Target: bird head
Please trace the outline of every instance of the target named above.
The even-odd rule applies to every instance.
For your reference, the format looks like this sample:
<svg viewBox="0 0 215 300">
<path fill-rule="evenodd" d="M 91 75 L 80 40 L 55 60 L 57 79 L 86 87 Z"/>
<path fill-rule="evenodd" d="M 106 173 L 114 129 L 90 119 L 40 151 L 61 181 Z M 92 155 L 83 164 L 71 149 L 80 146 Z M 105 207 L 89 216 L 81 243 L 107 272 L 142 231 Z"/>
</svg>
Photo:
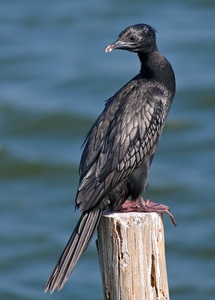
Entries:
<svg viewBox="0 0 215 300">
<path fill-rule="evenodd" d="M 113 50 L 117 49 L 126 50 L 132 52 L 137 52 L 149 53 L 157 49 L 156 42 L 156 33 L 154 29 L 150 26 L 146 24 L 135 24 L 137 25 L 130 26 L 125 29 L 120 33 L 118 38 L 116 42 L 107 46 L 106 45 L 105 52 L 110 52 Z"/>
</svg>

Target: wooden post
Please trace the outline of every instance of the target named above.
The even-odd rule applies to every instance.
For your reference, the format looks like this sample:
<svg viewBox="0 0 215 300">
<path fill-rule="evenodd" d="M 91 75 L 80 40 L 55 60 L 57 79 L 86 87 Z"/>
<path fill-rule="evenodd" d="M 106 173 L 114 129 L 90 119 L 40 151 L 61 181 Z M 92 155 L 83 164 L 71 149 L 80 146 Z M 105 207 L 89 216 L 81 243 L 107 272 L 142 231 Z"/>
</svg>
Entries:
<svg viewBox="0 0 215 300">
<path fill-rule="evenodd" d="M 133 212 L 131 213 L 113 213 L 102 216 L 98 229 L 98 246 L 100 261 L 100 265 L 103 283 L 104 295 L 104 300 L 165 300 L 169 299 L 168 283 L 167 276 L 165 254 L 163 221 L 160 215 L 156 213 L 141 213 Z"/>
</svg>

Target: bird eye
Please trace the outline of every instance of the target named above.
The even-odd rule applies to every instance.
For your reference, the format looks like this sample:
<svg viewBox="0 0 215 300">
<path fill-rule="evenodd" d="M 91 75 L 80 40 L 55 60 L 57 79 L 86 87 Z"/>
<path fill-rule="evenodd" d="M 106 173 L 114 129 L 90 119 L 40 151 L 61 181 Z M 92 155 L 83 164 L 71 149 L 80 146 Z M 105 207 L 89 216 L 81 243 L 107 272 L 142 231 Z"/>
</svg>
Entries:
<svg viewBox="0 0 215 300">
<path fill-rule="evenodd" d="M 131 35 L 130 38 L 131 41 L 135 41 L 135 36 L 133 35 Z"/>
</svg>

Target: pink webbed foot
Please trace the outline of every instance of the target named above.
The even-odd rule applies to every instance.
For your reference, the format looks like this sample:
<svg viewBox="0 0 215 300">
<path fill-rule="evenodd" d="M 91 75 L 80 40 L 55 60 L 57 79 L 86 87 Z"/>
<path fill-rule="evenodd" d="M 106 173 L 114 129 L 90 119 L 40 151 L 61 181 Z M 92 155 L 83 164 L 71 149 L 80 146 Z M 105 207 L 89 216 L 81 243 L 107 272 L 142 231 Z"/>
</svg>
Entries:
<svg viewBox="0 0 215 300">
<path fill-rule="evenodd" d="M 137 201 L 126 200 L 123 204 L 121 210 L 123 212 L 149 212 L 166 213 L 168 214 L 173 224 L 176 226 L 176 222 L 173 215 L 170 213 L 170 209 L 167 205 L 152 202 L 149 200 L 144 201 L 141 197 L 139 197 L 135 200 Z"/>
</svg>

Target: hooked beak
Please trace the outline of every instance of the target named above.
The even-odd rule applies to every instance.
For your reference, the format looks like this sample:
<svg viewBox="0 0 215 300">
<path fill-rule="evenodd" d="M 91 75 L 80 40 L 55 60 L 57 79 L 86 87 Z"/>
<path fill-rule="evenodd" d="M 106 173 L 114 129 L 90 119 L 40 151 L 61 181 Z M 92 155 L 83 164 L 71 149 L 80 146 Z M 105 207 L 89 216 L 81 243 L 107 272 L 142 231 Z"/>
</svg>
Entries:
<svg viewBox="0 0 215 300">
<path fill-rule="evenodd" d="M 105 53 L 110 52 L 116 49 L 128 50 L 128 51 L 133 49 L 134 48 L 134 44 L 132 43 L 124 42 L 120 40 L 118 40 L 112 44 L 109 45 L 105 47 L 105 52 L 107 52 Z"/>
</svg>

